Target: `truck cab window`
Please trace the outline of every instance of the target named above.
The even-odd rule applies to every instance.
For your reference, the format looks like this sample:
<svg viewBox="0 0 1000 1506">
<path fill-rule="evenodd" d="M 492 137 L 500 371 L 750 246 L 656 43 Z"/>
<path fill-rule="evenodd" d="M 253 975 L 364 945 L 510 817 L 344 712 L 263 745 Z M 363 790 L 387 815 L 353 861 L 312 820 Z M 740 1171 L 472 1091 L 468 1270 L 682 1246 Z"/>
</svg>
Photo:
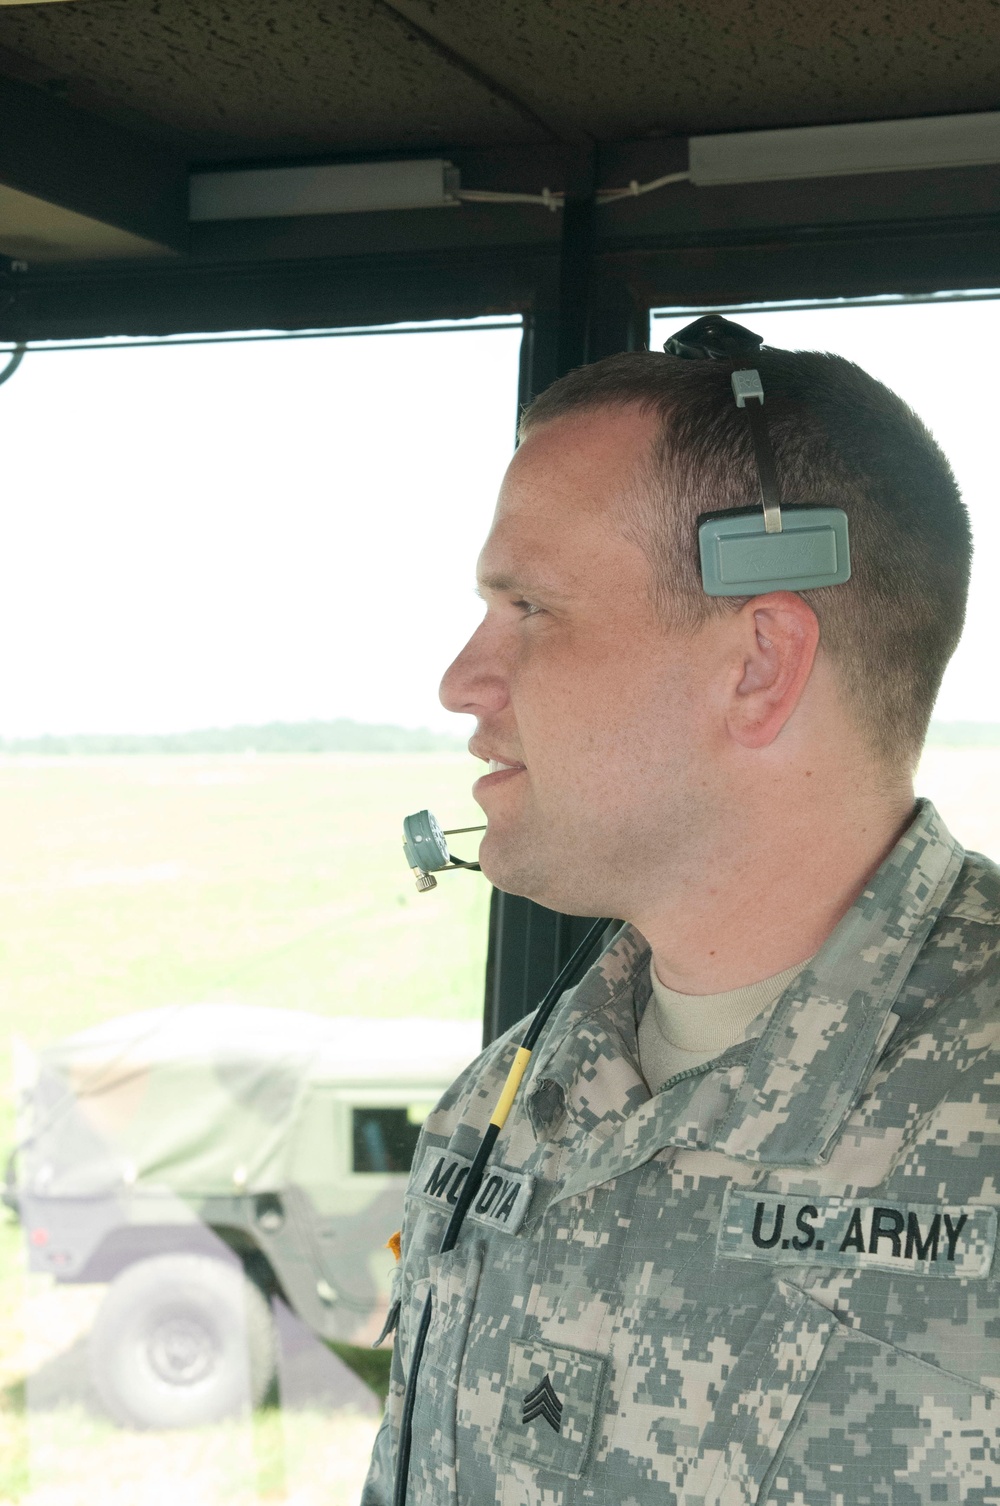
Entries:
<svg viewBox="0 0 1000 1506">
<path fill-rule="evenodd" d="M 353 1159 L 352 1168 L 355 1173 L 406 1173 L 410 1169 L 420 1130 L 420 1124 L 413 1122 L 406 1108 L 394 1107 L 362 1107 L 352 1109 L 352 1137 Z"/>
</svg>

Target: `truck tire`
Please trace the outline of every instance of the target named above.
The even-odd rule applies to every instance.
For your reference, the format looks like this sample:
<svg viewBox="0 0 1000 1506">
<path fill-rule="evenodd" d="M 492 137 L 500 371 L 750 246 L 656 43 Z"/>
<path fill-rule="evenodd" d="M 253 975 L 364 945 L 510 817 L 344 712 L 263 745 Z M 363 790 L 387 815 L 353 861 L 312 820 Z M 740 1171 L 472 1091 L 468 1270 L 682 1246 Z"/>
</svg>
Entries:
<svg viewBox="0 0 1000 1506">
<path fill-rule="evenodd" d="M 128 1427 L 165 1429 L 196 1426 L 236 1414 L 260 1403 L 273 1378 L 276 1362 L 276 1337 L 268 1300 L 237 1263 L 195 1254 L 172 1254 L 146 1259 L 123 1270 L 110 1286 L 91 1331 L 88 1347 L 92 1381 L 114 1420 Z"/>
</svg>

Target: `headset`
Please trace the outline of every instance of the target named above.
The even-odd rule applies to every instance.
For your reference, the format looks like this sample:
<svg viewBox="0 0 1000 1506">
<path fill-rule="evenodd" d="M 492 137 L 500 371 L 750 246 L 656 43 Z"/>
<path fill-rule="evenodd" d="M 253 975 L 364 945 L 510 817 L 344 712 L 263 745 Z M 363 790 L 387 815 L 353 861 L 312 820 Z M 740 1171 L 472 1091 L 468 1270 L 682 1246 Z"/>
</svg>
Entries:
<svg viewBox="0 0 1000 1506">
<path fill-rule="evenodd" d="M 762 337 L 714 313 L 698 318 L 664 343 L 665 355 L 681 359 L 706 359 L 733 363 L 731 385 L 736 406 L 747 414 L 762 504 L 702 514 L 697 527 L 702 584 L 706 594 L 717 597 L 749 597 L 779 590 L 809 590 L 846 583 L 851 573 L 848 519 L 841 509 L 807 504 L 783 505 L 764 406 L 765 398 L 759 371 L 752 363 L 763 343 Z M 594 924 L 540 1002 L 516 1051 L 510 1070 L 448 1223 L 439 1252 L 445 1254 L 455 1247 L 466 1213 L 480 1187 L 491 1151 L 510 1111 L 534 1047 L 563 992 L 581 975 L 613 921 L 603 918 Z M 450 854 L 445 837 L 486 828 L 481 826 L 444 831 L 427 809 L 404 818 L 403 847 L 420 892 L 436 887 L 434 873 L 459 868 L 481 871 L 478 863 L 464 862 Z M 432 1291 L 428 1291 L 413 1344 L 404 1395 L 392 1506 L 406 1506 L 417 1379 L 432 1312 Z"/>
</svg>

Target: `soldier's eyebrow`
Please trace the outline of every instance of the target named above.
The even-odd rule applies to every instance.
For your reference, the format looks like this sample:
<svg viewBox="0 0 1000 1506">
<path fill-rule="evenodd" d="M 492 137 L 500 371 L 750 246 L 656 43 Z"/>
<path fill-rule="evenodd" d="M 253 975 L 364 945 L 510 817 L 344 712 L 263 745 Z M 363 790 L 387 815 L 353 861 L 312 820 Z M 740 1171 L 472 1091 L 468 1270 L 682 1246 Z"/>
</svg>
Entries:
<svg viewBox="0 0 1000 1506">
<path fill-rule="evenodd" d="M 485 592 L 502 593 L 519 593 L 525 590 L 524 582 L 510 572 L 499 571 L 480 575 L 477 582 L 477 594 L 481 595 Z"/>
<path fill-rule="evenodd" d="M 503 570 L 480 575 L 475 593 L 481 597 L 487 592 L 495 594 L 513 594 L 531 599 L 537 594 L 551 600 L 567 600 L 566 593 L 548 582 L 538 579 L 531 580 Z"/>
</svg>

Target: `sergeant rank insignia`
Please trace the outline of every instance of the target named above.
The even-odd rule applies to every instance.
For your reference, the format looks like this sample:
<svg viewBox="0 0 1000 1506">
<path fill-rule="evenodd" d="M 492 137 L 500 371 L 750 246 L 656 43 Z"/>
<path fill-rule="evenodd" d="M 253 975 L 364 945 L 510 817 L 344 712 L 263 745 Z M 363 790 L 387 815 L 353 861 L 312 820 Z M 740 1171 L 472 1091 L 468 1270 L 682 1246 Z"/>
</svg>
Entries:
<svg viewBox="0 0 1000 1506">
<path fill-rule="evenodd" d="M 538 1386 L 525 1396 L 522 1413 L 522 1424 L 526 1425 L 540 1417 L 544 1419 L 556 1433 L 560 1432 L 563 1409 L 563 1405 L 556 1393 L 547 1374 Z"/>
</svg>

